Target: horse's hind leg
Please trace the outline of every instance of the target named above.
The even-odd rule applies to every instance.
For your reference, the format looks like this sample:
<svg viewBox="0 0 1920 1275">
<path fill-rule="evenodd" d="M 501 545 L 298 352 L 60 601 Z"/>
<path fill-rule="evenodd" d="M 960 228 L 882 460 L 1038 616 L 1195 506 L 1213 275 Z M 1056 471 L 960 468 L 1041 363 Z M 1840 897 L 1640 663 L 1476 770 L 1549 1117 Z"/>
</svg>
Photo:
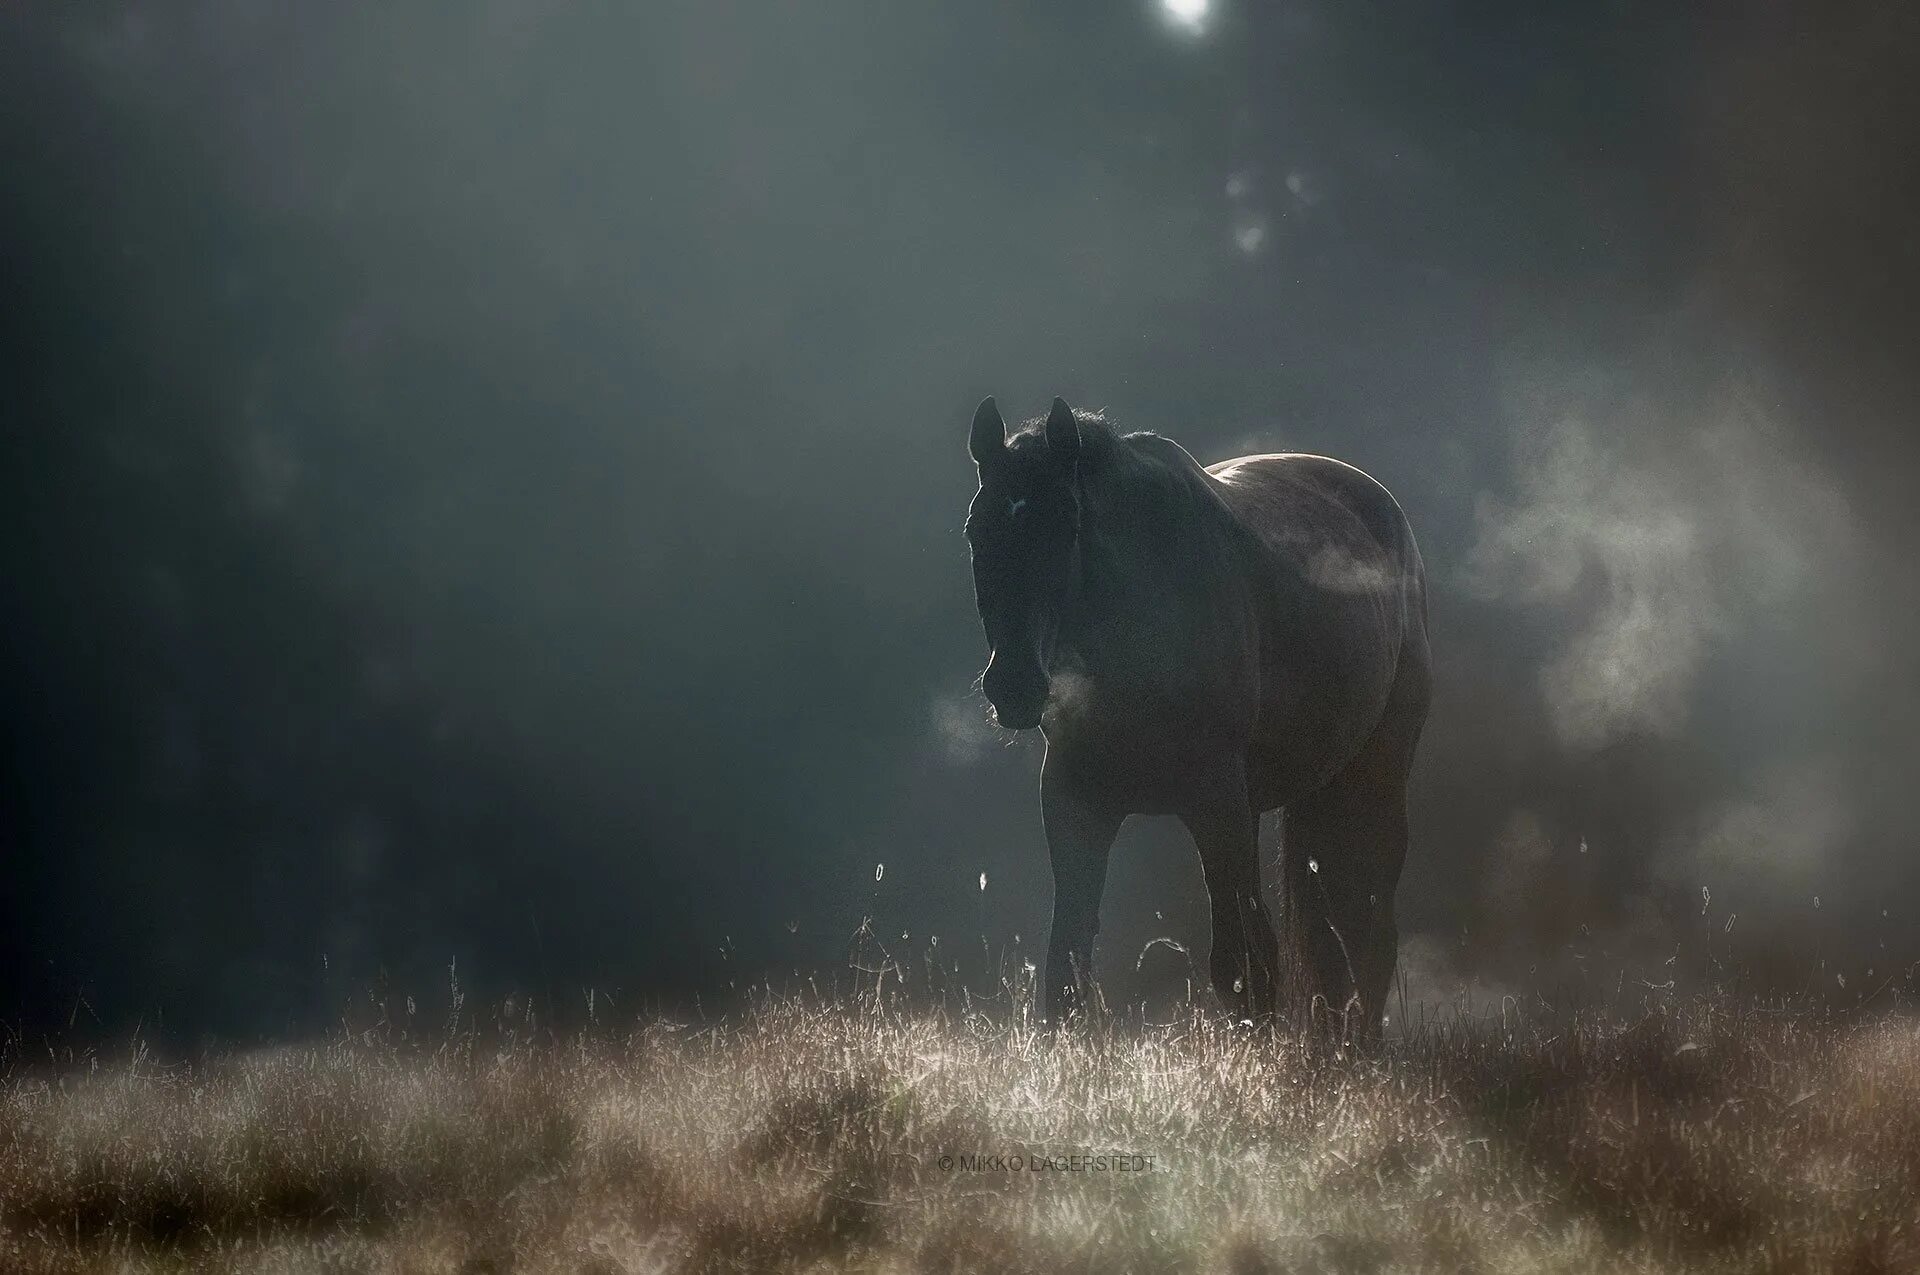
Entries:
<svg viewBox="0 0 1920 1275">
<path fill-rule="evenodd" d="M 1394 705 L 1356 759 L 1322 789 L 1289 805 L 1285 813 L 1282 856 L 1289 925 L 1305 969 L 1312 1010 L 1331 1014 L 1348 1036 L 1369 1041 L 1379 1036 L 1399 949 L 1393 899 L 1408 845 L 1406 778 L 1426 708 L 1423 692 Z"/>
<path fill-rule="evenodd" d="M 1331 1014 L 1347 1035 L 1365 1040 L 1378 1034 L 1397 956 L 1398 942 L 1393 897 L 1408 841 L 1404 797 L 1341 778 L 1288 808 L 1284 822 L 1283 858 L 1289 914 L 1314 1015 Z"/>
</svg>

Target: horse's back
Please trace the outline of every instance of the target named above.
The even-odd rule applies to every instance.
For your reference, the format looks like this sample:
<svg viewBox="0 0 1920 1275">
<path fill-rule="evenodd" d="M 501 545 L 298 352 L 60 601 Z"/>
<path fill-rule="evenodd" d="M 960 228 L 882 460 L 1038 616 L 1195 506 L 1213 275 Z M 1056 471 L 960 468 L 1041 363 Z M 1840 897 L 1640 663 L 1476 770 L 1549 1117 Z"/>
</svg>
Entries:
<svg viewBox="0 0 1920 1275">
<path fill-rule="evenodd" d="M 1418 562 L 1406 516 L 1388 489 L 1360 468 L 1331 457 L 1308 453 L 1274 453 L 1239 457 L 1207 466 L 1205 471 L 1219 483 L 1222 499 L 1241 521 L 1268 540 L 1278 535 L 1295 544 L 1312 544 L 1317 536 L 1330 544 L 1351 540 L 1354 530 L 1363 530 L 1376 549 L 1406 567 Z"/>
</svg>

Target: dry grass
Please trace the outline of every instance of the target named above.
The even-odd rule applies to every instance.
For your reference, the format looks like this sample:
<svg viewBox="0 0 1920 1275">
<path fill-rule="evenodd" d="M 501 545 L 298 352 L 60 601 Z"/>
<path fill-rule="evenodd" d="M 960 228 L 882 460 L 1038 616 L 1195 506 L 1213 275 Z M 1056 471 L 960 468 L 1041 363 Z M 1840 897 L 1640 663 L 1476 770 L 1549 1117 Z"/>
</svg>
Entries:
<svg viewBox="0 0 1920 1275">
<path fill-rule="evenodd" d="M 14 1060 L 0 1104 L 0 1269 L 24 1272 L 135 1271 L 633 1272 L 726 1270 L 1023 1271 L 1920 1271 L 1920 1028 L 1902 1018 L 1856 1023 L 1703 1002 L 1653 1009 L 1635 1020 L 1429 1025 L 1369 1060 L 1247 1031 L 1197 1013 L 1172 1027 L 1099 1027 L 1059 1036 L 1029 1027 L 1018 1007 L 995 1014 L 898 1012 L 862 1000 L 831 1008 L 769 998 L 736 1023 L 703 1030 L 655 1023 L 626 1038 L 531 1046 L 469 1033 L 436 1049 L 368 1038 L 204 1061 L 191 1066 L 47 1071 Z M 1150 1170 L 1031 1168 L 1032 1155 L 1125 1152 L 1153 1156 Z M 1030 1158 L 1021 1168 L 941 1167 L 972 1155 Z"/>
</svg>

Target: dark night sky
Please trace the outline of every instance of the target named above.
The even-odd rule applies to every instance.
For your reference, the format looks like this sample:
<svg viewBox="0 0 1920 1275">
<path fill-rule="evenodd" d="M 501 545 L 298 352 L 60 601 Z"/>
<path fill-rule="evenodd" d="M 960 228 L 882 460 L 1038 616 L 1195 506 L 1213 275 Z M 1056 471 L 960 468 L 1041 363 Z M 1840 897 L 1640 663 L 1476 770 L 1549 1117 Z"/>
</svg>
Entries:
<svg viewBox="0 0 1920 1275">
<path fill-rule="evenodd" d="M 1366 467 L 1401 497 L 1429 558 L 1440 694 L 1415 781 L 1415 845 L 1401 893 L 1410 971 L 1423 989 L 1529 987 L 1661 961 L 1711 928 L 1727 958 L 1760 982 L 1880 978 L 1919 956 L 1920 850 L 1906 804 L 1916 767 L 1916 330 L 1915 19 L 1896 6 L 1216 4 L 1198 31 L 1141 4 L 804 4 L 322 6 L 218 1 L 185 7 L 10 5 L 0 17 L 0 288 L 5 357 L 0 598 L 5 610 L 0 1019 L 116 1030 L 145 1017 L 186 1039 L 244 1038 L 323 1025 L 371 985 L 438 994 L 454 958 L 470 993 L 676 1004 L 752 978 L 840 968 L 859 920 L 972 949 L 1041 933 L 1048 899 L 1033 743 L 997 735 L 969 684 L 983 658 L 960 525 L 973 484 L 964 427 L 983 393 L 1024 416 L 1055 394 L 1176 437 L 1205 461 L 1256 450 L 1322 450 Z M 1156 934 L 1205 945 L 1198 868 L 1173 826 L 1148 820 L 1122 835 L 1101 942 L 1118 984 L 1147 990 L 1168 971 L 1133 957 Z"/>
</svg>

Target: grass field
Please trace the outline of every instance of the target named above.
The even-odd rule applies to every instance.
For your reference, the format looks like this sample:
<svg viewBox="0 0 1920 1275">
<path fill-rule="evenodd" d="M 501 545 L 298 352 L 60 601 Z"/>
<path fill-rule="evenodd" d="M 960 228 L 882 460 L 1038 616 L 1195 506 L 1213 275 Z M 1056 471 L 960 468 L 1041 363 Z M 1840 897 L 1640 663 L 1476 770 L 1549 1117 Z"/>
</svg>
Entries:
<svg viewBox="0 0 1920 1275">
<path fill-rule="evenodd" d="M 40 1065 L 16 1050 L 0 1102 L 0 1268 L 10 1272 L 127 1271 L 633 1272 L 722 1270 L 1387 1272 L 1920 1270 L 1920 1027 L 1900 1016 L 1843 1021 L 1806 1009 L 1685 1001 L 1609 1019 L 1445 1018 L 1423 1024 L 1369 1059 L 1244 1030 L 1197 1012 L 1172 1026 L 1108 1025 L 1060 1035 L 1032 1028 L 1017 1005 L 990 1013 L 910 1011 L 768 999 L 722 1027 L 646 1025 L 625 1036 L 527 1044 L 508 1033 L 468 1031 L 433 1045 L 378 1034 L 163 1067 L 141 1059 L 75 1068 Z"/>
</svg>

